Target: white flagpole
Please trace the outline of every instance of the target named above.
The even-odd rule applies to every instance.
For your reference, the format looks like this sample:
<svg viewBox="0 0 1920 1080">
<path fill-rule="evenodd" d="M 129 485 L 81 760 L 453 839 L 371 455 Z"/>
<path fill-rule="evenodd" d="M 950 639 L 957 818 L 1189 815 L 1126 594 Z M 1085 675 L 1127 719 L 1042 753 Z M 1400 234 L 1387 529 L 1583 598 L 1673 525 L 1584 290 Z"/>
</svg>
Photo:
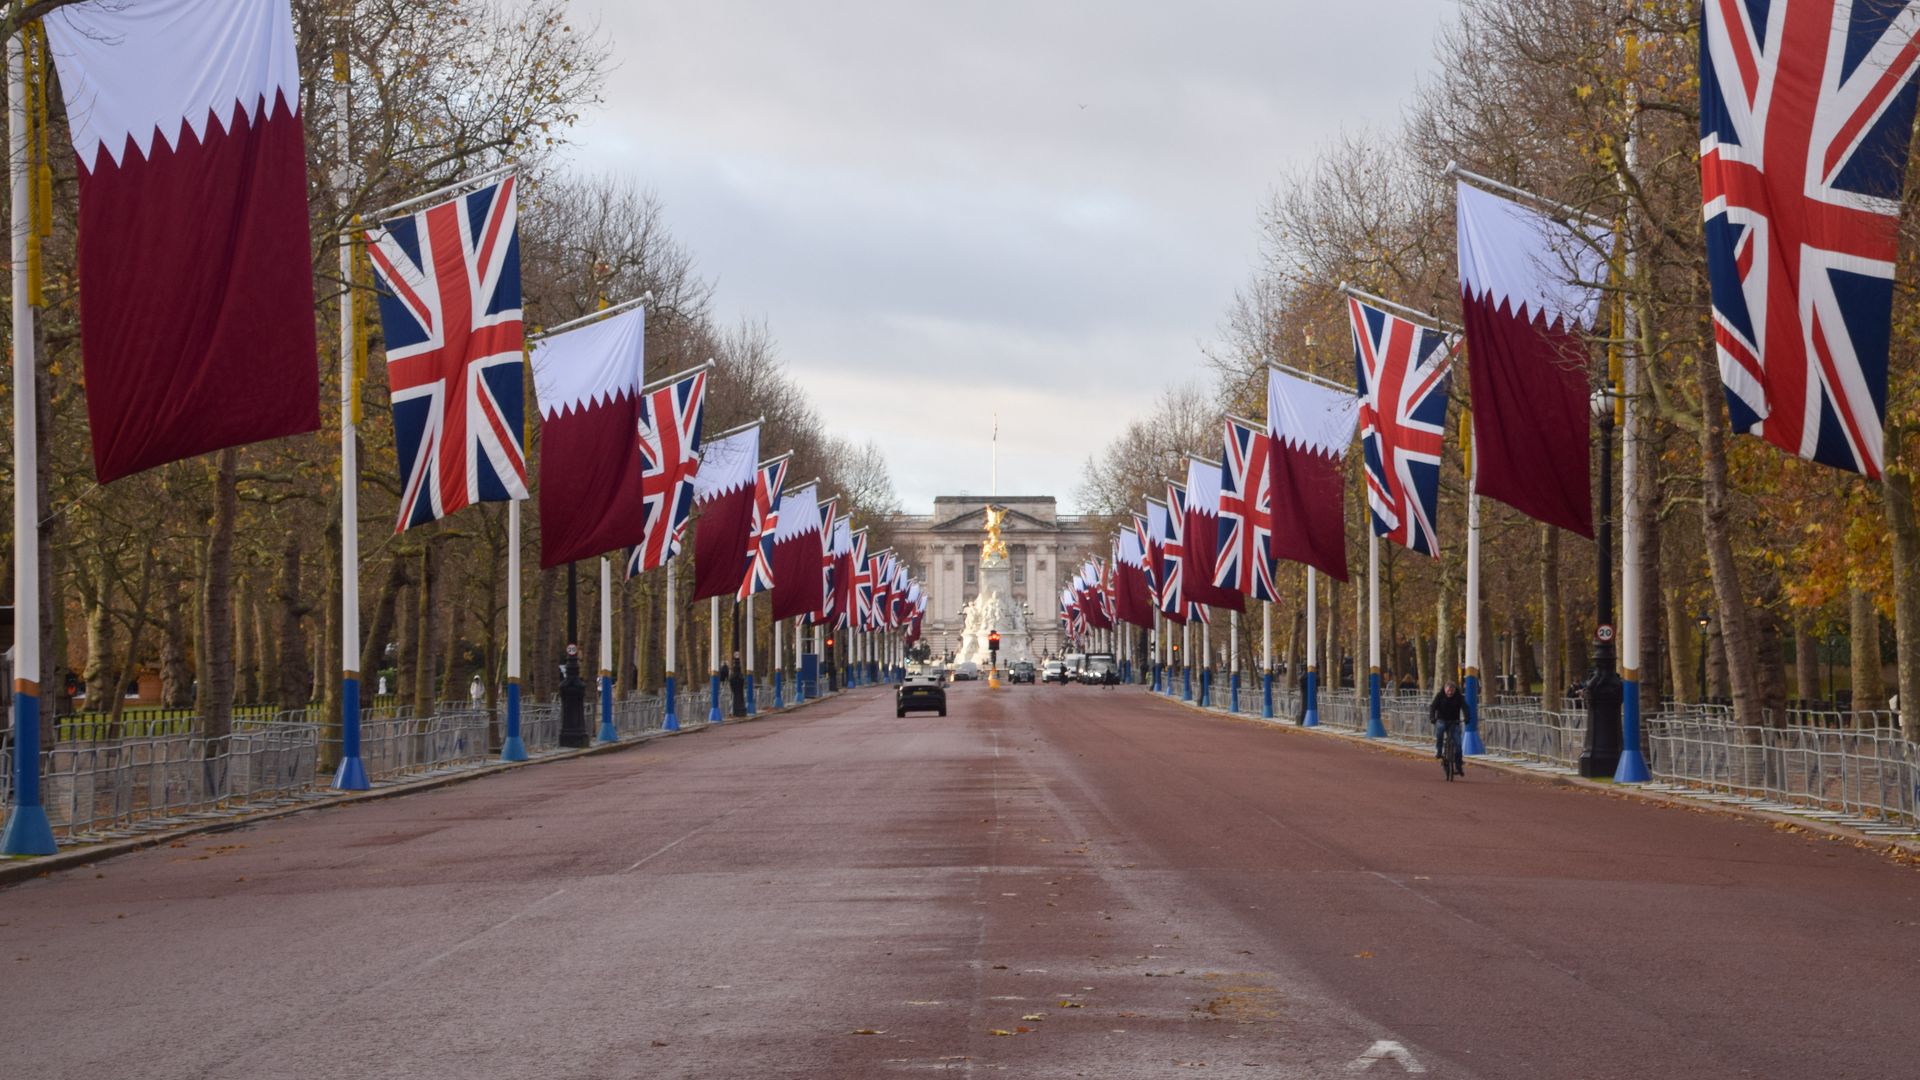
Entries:
<svg viewBox="0 0 1920 1080">
<path fill-rule="evenodd" d="M 775 616 L 772 620 L 772 652 L 773 708 L 779 709 L 784 706 L 783 689 L 783 621 Z"/>
<path fill-rule="evenodd" d="M 40 650 L 39 535 L 37 442 L 35 316 L 31 301 L 29 274 L 30 244 L 34 242 L 30 177 L 25 41 L 20 33 L 7 40 L 11 181 L 14 474 L 14 652 L 13 687 L 14 777 L 12 803 L 0 841 L 0 853 L 9 856 L 50 855 L 57 849 L 41 797 L 39 704 Z"/>
<path fill-rule="evenodd" d="M 1240 680 L 1239 641 L 1240 611 L 1231 611 L 1230 616 L 1230 639 L 1228 665 L 1230 677 L 1230 711 L 1235 713 L 1239 711 Z"/>
<path fill-rule="evenodd" d="M 1270 719 L 1274 717 L 1272 686 L 1273 673 L 1272 656 L 1272 601 L 1262 603 L 1263 626 L 1262 631 L 1262 685 L 1263 697 L 1262 712 L 1263 718 Z"/>
<path fill-rule="evenodd" d="M 752 717 L 757 711 L 757 703 L 755 693 L 755 677 L 756 673 L 754 608 L 755 594 L 749 593 L 744 603 L 739 605 L 740 616 L 743 620 L 744 656 L 744 676 L 747 715 Z"/>
<path fill-rule="evenodd" d="M 666 587 L 664 687 L 665 700 L 664 731 L 680 731 L 677 713 L 676 691 L 674 666 L 676 662 L 677 648 L 676 574 L 672 560 L 668 560 L 664 568 L 666 572 Z"/>
<path fill-rule="evenodd" d="M 710 600 L 710 704 L 708 719 L 709 724 L 722 723 L 723 717 L 720 702 L 721 688 L 719 652 L 720 646 L 720 623 L 719 598 L 716 594 Z"/>
<path fill-rule="evenodd" d="M 370 787 L 361 754 L 359 574 L 357 426 L 355 416 L 357 344 L 354 337 L 353 257 L 354 228 L 341 233 L 338 244 L 338 264 L 343 287 L 339 306 L 340 396 L 341 573 L 342 577 L 341 612 L 342 682 L 341 705 L 341 753 L 333 784 L 340 790 L 366 790 Z M 350 61 L 344 53 L 335 52 L 333 146 L 337 162 L 334 184 L 339 207 L 344 213 L 351 197 L 347 189 L 355 178 L 350 151 L 348 122 Z"/>
<path fill-rule="evenodd" d="M 1191 646 L 1192 609 L 1190 607 L 1187 620 L 1182 624 L 1181 647 L 1182 700 L 1193 701 L 1191 671 L 1192 667 Z"/>
<path fill-rule="evenodd" d="M 1305 678 L 1303 690 L 1304 726 L 1318 726 L 1319 721 L 1317 695 L 1317 574 L 1315 568 L 1307 567 Z"/>
<path fill-rule="evenodd" d="M 508 546 L 506 687 L 507 701 L 506 727 L 501 756 L 503 761 L 525 761 L 527 754 L 521 730 L 522 598 L 521 548 L 522 538 L 522 500 L 510 500 L 508 510 L 509 542 Z"/>
<path fill-rule="evenodd" d="M 1381 663 L 1379 585 L 1379 538 L 1377 533 L 1369 526 L 1369 566 L 1368 589 L 1369 643 L 1369 700 L 1367 729 L 1370 737 L 1384 737 L 1384 728 L 1381 718 Z"/>
<path fill-rule="evenodd" d="M 1462 753 L 1478 755 L 1484 752 L 1484 746 L 1479 734 L 1478 725 L 1481 690 L 1480 582 L 1481 540 L 1481 513 L 1479 496 L 1471 488 L 1471 476 L 1468 506 L 1468 550 L 1467 557 L 1465 615 L 1466 620 L 1463 692 L 1467 705 L 1467 722 L 1462 739 Z"/>
<path fill-rule="evenodd" d="M 598 685 L 600 705 L 600 727 L 598 737 L 600 742 L 613 742 L 618 740 L 618 732 L 613 722 L 612 705 L 612 677 L 613 659 L 612 636 L 612 584 L 611 565 L 608 557 L 602 556 L 600 560 L 600 581 L 599 612 L 600 616 L 599 669 Z"/>
<path fill-rule="evenodd" d="M 1201 633 L 1203 661 L 1201 667 L 1202 693 L 1202 704 L 1212 705 L 1213 662 L 1214 658 L 1211 652 L 1210 635 L 1210 620 L 1202 623 Z"/>
</svg>

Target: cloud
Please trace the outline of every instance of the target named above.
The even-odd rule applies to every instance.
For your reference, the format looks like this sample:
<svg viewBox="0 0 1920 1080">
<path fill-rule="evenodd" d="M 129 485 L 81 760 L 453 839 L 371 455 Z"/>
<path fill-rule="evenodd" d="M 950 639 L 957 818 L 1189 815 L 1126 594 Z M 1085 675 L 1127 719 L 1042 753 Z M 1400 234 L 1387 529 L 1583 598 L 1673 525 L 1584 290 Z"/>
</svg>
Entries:
<svg viewBox="0 0 1920 1080">
<path fill-rule="evenodd" d="M 910 510 L 939 493 L 987 488 L 983 417 L 1000 408 L 1002 491 L 1058 495 L 1069 509 L 1081 461 L 1148 406 L 1164 385 L 1205 377 L 1200 354 L 1257 254 L 1257 214 L 1271 187 L 1343 127 L 1390 126 L 1429 58 L 1432 32 L 1449 8 L 1428 0 L 1185 4 L 984 0 L 955 5 L 873 0 L 816 5 L 730 0 L 642 6 L 576 1 L 610 36 L 616 62 L 605 107 L 587 116 L 572 160 L 583 171 L 619 173 L 662 194 L 672 226 L 719 284 L 719 309 L 768 319 L 788 361 L 838 435 L 880 442 Z"/>
</svg>

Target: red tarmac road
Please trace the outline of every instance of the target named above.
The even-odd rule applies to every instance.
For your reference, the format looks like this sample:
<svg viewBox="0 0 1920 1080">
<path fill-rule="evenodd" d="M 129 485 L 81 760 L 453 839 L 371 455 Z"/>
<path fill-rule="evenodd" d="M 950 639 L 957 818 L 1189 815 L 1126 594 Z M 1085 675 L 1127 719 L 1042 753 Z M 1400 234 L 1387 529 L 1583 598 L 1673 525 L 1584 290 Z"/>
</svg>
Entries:
<svg viewBox="0 0 1920 1080">
<path fill-rule="evenodd" d="M 1358 1075 L 1511 1078 L 1872 1078 L 1914 1076 L 1913 1026 L 1920 1007 L 1920 873 L 1868 850 L 1755 821 L 1658 805 L 1479 770 L 1449 785 L 1433 762 L 1305 732 L 1203 716 L 1134 689 L 955 686 L 950 717 L 895 717 L 884 691 L 866 690 L 783 717 L 189 840 L 0 891 L 0 1076 L 27 1078 L 716 1078 L 913 1076 L 933 1072 L 1044 1077 L 1338 1077 Z"/>
</svg>

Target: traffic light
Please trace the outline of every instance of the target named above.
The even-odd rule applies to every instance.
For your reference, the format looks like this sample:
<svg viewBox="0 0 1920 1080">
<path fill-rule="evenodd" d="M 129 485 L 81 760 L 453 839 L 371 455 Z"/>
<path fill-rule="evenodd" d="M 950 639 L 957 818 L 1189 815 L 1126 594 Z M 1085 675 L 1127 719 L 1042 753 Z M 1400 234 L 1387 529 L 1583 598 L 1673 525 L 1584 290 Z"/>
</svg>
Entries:
<svg viewBox="0 0 1920 1080">
<path fill-rule="evenodd" d="M 826 638 L 825 645 L 826 648 L 831 649 L 835 646 L 835 639 L 830 635 Z"/>
<path fill-rule="evenodd" d="M 989 633 L 988 642 L 990 654 L 996 657 L 1000 646 L 1000 635 L 996 630 Z"/>
</svg>

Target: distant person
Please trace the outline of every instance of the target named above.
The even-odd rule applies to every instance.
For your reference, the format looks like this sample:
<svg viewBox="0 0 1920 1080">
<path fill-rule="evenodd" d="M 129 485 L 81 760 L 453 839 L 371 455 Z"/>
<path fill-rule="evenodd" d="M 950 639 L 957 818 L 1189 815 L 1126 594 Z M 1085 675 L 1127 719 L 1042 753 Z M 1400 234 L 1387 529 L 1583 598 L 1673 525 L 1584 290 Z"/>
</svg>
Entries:
<svg viewBox="0 0 1920 1080">
<path fill-rule="evenodd" d="M 1429 721 L 1435 725 L 1436 749 L 1436 758 L 1444 757 L 1447 731 L 1461 722 L 1466 710 L 1465 698 L 1454 683 L 1450 680 L 1445 682 L 1434 698 L 1429 709 Z"/>
<path fill-rule="evenodd" d="M 469 698 L 471 703 L 476 706 L 481 705 L 485 697 L 485 690 L 480 676 L 477 672 L 471 680 L 469 688 Z"/>
</svg>

